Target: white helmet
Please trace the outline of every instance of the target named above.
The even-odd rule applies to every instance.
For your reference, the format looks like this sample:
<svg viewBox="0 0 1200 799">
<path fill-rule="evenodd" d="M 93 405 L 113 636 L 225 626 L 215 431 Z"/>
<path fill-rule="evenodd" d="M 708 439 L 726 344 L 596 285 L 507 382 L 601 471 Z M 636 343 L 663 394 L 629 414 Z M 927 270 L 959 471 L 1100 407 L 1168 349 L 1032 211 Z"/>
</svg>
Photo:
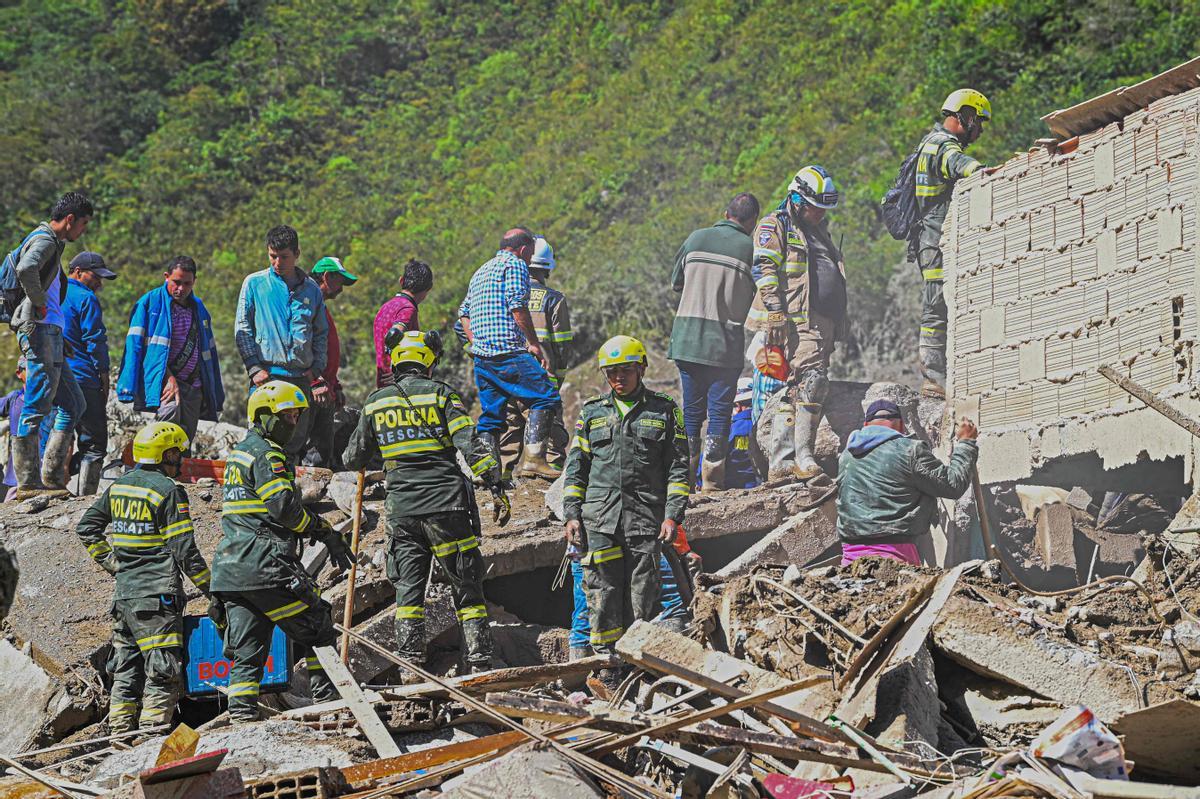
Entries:
<svg viewBox="0 0 1200 799">
<path fill-rule="evenodd" d="M 750 402 L 753 397 L 753 386 L 752 379 L 748 377 L 741 377 L 737 383 L 734 401 L 738 403 Z"/>
<path fill-rule="evenodd" d="M 823 167 L 816 165 L 811 165 L 803 168 L 795 175 L 788 188 L 789 193 L 798 193 L 807 203 L 819 208 L 828 209 L 836 208 L 839 203 L 840 195 L 832 178 Z"/>
<path fill-rule="evenodd" d="M 529 264 L 530 268 L 544 269 L 548 272 L 553 271 L 556 265 L 553 248 L 542 235 L 535 236 L 534 249 L 534 253 Z"/>
</svg>

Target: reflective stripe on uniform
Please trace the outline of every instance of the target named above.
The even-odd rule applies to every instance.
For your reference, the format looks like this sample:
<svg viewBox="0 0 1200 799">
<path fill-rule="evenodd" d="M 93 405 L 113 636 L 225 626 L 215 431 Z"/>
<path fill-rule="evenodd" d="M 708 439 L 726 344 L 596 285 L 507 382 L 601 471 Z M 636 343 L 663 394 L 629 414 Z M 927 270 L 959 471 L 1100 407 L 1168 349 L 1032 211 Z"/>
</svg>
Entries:
<svg viewBox="0 0 1200 799">
<path fill-rule="evenodd" d="M 550 335 L 550 340 L 555 343 L 560 343 L 572 341 L 574 337 L 573 331 L 567 330 L 563 331 L 559 331 L 555 332 Z"/>
<path fill-rule="evenodd" d="M 184 519 L 184 520 L 174 523 L 163 528 L 163 537 L 168 540 L 182 534 L 194 532 L 194 527 L 191 519 Z"/>
<path fill-rule="evenodd" d="M 474 424 L 473 420 L 468 416 L 465 415 L 456 417 L 448 422 L 447 427 L 448 431 L 452 435 L 463 428 L 471 426 Z"/>
<path fill-rule="evenodd" d="M 231 461 L 239 465 L 249 468 L 253 467 L 254 460 L 253 456 L 246 452 L 235 450 L 229 454 L 227 461 Z"/>
<path fill-rule="evenodd" d="M 797 312 L 795 313 L 789 313 L 788 316 L 789 321 L 796 323 L 808 323 L 808 314 L 805 312 Z"/>
<path fill-rule="evenodd" d="M 575 438 L 576 445 L 585 453 L 591 454 L 592 451 L 588 440 L 578 435 Z"/>
<path fill-rule="evenodd" d="M 112 548 L 107 541 L 100 541 L 88 546 L 88 551 L 91 557 L 95 559 L 99 559 L 112 552 Z"/>
<path fill-rule="evenodd" d="M 619 627 L 604 631 L 592 631 L 590 634 L 590 644 L 605 644 L 612 643 L 620 639 L 624 631 L 624 627 Z"/>
<path fill-rule="evenodd" d="M 283 478 L 276 478 L 269 481 L 257 489 L 260 499 L 264 500 L 273 496 L 289 488 L 290 486 L 290 481 Z"/>
<path fill-rule="evenodd" d="M 466 538 L 440 544 L 436 544 L 431 547 L 433 554 L 439 558 L 448 556 L 456 552 L 465 552 L 479 547 L 479 541 L 477 537 L 473 535 Z"/>
<path fill-rule="evenodd" d="M 944 280 L 944 268 L 934 268 L 932 269 L 926 269 L 922 270 L 922 278 L 927 281 L 932 280 Z"/>
<path fill-rule="evenodd" d="M 313 520 L 313 515 L 302 507 L 302 517 L 300 521 L 294 529 L 297 534 L 305 531 L 309 527 Z"/>
<path fill-rule="evenodd" d="M 160 535 L 138 535 L 112 534 L 113 546 L 124 548 L 147 548 L 164 545 L 165 539 Z"/>
<path fill-rule="evenodd" d="M 775 275 L 764 275 L 755 281 L 756 287 L 760 289 L 773 286 L 779 286 L 779 278 Z"/>
<path fill-rule="evenodd" d="M 257 682 L 241 682 L 237 683 L 231 683 L 228 688 L 227 694 L 231 697 L 254 696 L 258 696 L 260 692 L 260 684 Z"/>
<path fill-rule="evenodd" d="M 110 489 L 110 495 L 115 496 L 147 500 L 156 507 L 163 501 L 164 497 L 159 493 L 151 489 L 139 486 L 125 485 L 113 485 Z"/>
<path fill-rule="evenodd" d="M 564 493 L 564 497 L 577 498 L 584 498 L 584 487 L 573 485 L 565 486 Z"/>
<path fill-rule="evenodd" d="M 198 587 L 200 587 L 209 583 L 211 576 L 211 571 L 206 567 L 205 569 L 190 577 L 191 582 Z"/>
<path fill-rule="evenodd" d="M 486 619 L 488 616 L 485 605 L 480 604 L 462 608 L 456 611 L 459 621 L 464 621 L 481 618 Z"/>
<path fill-rule="evenodd" d="M 436 394 L 420 394 L 407 397 L 393 396 L 385 397 L 368 404 L 363 410 L 364 414 L 371 415 L 381 410 L 392 408 L 400 408 L 409 409 L 415 407 L 424 407 L 436 405 L 444 408 L 447 399 Z"/>
<path fill-rule="evenodd" d="M 222 513 L 234 515 L 242 514 L 263 513 L 269 512 L 266 506 L 260 499 L 251 499 L 249 500 L 243 500 L 227 501 L 222 503 Z"/>
<path fill-rule="evenodd" d="M 946 190 L 948 184 L 926 185 L 922 185 L 918 184 L 915 189 L 915 197 L 931 197 L 938 196 Z"/>
<path fill-rule="evenodd" d="M 449 449 L 451 445 L 442 439 L 419 438 L 410 441 L 388 444 L 381 447 L 381 454 L 385 459 L 401 455 L 428 452 L 439 452 Z"/>
<path fill-rule="evenodd" d="M 761 258 L 763 258 L 777 265 L 782 264 L 782 255 L 779 251 L 763 248 L 754 248 L 753 257 L 756 261 Z"/>
<path fill-rule="evenodd" d="M 308 671 L 320 671 L 324 669 L 318 657 L 314 656 L 309 656 L 304 659 Z"/>
<path fill-rule="evenodd" d="M 587 552 L 582 561 L 585 564 L 595 565 L 623 558 L 624 554 L 622 546 L 615 546 Z"/>
<path fill-rule="evenodd" d="M 143 725 L 153 725 L 164 722 L 167 718 L 168 714 L 173 708 L 148 705 L 144 707 L 140 716 L 140 723 Z"/>
<path fill-rule="evenodd" d="M 302 600 L 298 600 L 288 604 L 267 612 L 266 614 L 269 619 L 273 621 L 277 621 L 291 617 L 300 613 L 308 609 L 309 605 Z"/>
<path fill-rule="evenodd" d="M 395 618 L 400 619 L 424 619 L 426 614 L 424 606 L 397 606 L 395 612 Z"/>
<path fill-rule="evenodd" d="M 122 718 L 135 715 L 137 711 L 138 702 L 110 702 L 109 711 L 109 715 L 110 719 Z"/>
<path fill-rule="evenodd" d="M 140 651 L 145 652 L 156 648 L 178 647 L 182 647 L 182 635 L 179 633 L 166 633 L 137 639 L 136 643 Z"/>
<path fill-rule="evenodd" d="M 685 496 L 689 496 L 689 488 L 687 484 L 682 482 L 669 482 L 667 492 L 668 496 L 680 495 Z"/>
<path fill-rule="evenodd" d="M 487 454 L 471 466 L 472 473 L 477 476 L 485 472 L 490 469 L 499 466 L 496 460 L 491 454 Z"/>
</svg>

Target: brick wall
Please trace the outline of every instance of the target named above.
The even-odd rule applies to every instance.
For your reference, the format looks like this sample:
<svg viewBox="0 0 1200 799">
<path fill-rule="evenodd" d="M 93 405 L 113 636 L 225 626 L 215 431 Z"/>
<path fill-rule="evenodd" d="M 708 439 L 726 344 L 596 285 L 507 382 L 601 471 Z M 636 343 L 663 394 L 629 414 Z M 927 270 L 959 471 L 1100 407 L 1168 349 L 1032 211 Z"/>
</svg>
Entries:
<svg viewBox="0 0 1200 799">
<path fill-rule="evenodd" d="M 1192 354 L 1197 335 L 1197 194 L 1200 182 L 1197 133 L 1200 93 L 1200 88 L 1163 99 L 1115 124 L 1080 136 L 1072 153 L 1051 155 L 1041 147 L 1007 161 L 995 174 L 959 181 L 944 242 L 949 320 L 949 391 L 956 409 L 978 414 L 983 451 L 1007 452 L 1009 463 L 980 462 L 983 479 L 1022 479 L 1036 472 L 1042 454 L 1041 439 L 1048 428 L 1137 409 L 1125 393 L 1096 372 L 1099 365 L 1109 364 L 1158 394 L 1185 393 L 1194 385 Z M 1061 455 L 1061 434 L 1053 430 L 1054 456 Z M 1150 457 L 1178 454 L 1147 452 Z"/>
</svg>

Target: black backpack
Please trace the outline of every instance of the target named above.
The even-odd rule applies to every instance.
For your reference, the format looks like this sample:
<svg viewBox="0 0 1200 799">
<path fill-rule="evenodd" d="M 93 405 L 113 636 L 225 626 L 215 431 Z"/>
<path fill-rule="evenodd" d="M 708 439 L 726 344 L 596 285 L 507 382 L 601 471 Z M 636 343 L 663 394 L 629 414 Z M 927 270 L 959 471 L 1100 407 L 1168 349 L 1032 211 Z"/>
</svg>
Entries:
<svg viewBox="0 0 1200 799">
<path fill-rule="evenodd" d="M 920 217 L 918 211 L 915 192 L 918 151 L 911 154 L 904 160 L 892 185 L 881 199 L 880 204 L 883 220 L 890 235 L 897 240 L 907 240 Z"/>
<path fill-rule="evenodd" d="M 45 230 L 35 230 L 26 236 L 18 247 L 6 255 L 0 267 L 0 323 L 10 323 L 13 315 L 19 305 L 26 297 L 17 275 L 17 266 L 25 248 L 34 237 L 40 235 L 53 236 Z"/>
</svg>

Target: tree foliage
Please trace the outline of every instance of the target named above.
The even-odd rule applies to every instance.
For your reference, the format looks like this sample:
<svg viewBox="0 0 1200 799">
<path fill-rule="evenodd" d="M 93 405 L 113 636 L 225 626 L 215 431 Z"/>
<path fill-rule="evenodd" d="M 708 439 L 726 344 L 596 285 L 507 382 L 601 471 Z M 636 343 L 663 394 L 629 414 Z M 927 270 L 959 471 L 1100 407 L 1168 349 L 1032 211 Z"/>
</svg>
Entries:
<svg viewBox="0 0 1200 799">
<path fill-rule="evenodd" d="M 198 290 L 214 313 L 226 374 L 239 379 L 232 337 L 233 308 L 242 276 L 265 265 L 264 233 L 282 222 L 300 230 L 304 264 L 333 253 L 364 278 L 335 302 L 351 391 L 359 399 L 373 380 L 370 323 L 375 309 L 396 290 L 400 266 L 413 255 L 433 264 L 438 282 L 422 315 L 428 325 L 449 325 L 472 270 L 490 256 L 503 229 L 522 223 L 548 235 L 559 257 L 556 279 L 571 299 L 587 345 L 617 331 L 664 339 L 675 303 L 666 281 L 675 249 L 691 229 L 714 221 L 733 192 L 750 189 L 771 206 L 798 167 L 814 161 L 829 167 L 845 194 L 832 224 L 847 253 L 856 329 L 863 345 L 894 357 L 911 345 L 913 320 L 897 319 L 885 288 L 904 255 L 876 218 L 875 202 L 950 90 L 969 84 L 991 97 L 996 119 L 975 150 L 984 161 L 997 161 L 1043 134 L 1041 114 L 1145 77 L 1194 55 L 1200 32 L 1200 2 L 1089 0 L 1066 6 L 1039 0 L 841 0 L 825 4 L 764 0 L 446 2 L 362 0 L 23 0 L 0 7 L 0 240 L 15 243 L 61 191 L 80 187 L 96 199 L 100 214 L 84 242 L 123 272 L 103 297 L 115 349 L 120 347 L 127 311 L 174 254 L 191 254 L 202 265 Z"/>
</svg>

